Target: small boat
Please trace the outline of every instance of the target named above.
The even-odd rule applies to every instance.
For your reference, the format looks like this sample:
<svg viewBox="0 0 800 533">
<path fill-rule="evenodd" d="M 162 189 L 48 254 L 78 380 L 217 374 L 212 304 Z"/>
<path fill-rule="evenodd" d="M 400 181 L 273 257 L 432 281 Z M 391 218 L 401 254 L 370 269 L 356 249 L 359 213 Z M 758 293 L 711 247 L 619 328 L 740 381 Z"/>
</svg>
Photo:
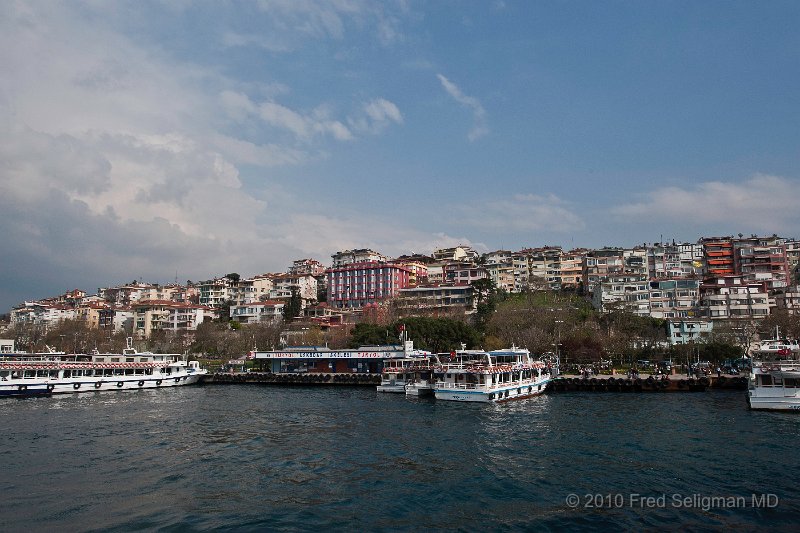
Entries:
<svg viewBox="0 0 800 533">
<path fill-rule="evenodd" d="M 428 355 L 421 353 L 400 358 L 385 359 L 383 369 L 381 373 L 381 382 L 377 387 L 377 392 L 406 393 L 406 385 L 414 382 L 418 373 L 423 370 L 430 368 L 430 361 Z"/>
<path fill-rule="evenodd" d="M 69 354 L 53 351 L 32 354 L 20 353 L 3 354 L 0 358 L 0 397 L 29 396 L 46 396 L 51 394 L 114 390 L 128 390 L 177 386 L 197 383 L 207 370 L 200 368 L 198 361 L 187 361 L 178 354 L 156 354 L 149 352 L 138 352 L 132 348 L 130 338 L 127 347 L 122 353 L 100 353 L 96 350 L 88 354 Z"/>
<path fill-rule="evenodd" d="M 405 394 L 408 396 L 425 397 L 434 395 L 434 387 L 436 379 L 436 369 L 441 366 L 441 361 L 437 355 L 433 354 L 428 357 L 426 362 L 419 364 L 410 371 L 407 375 L 411 374 L 406 383 L 405 388 Z"/>
<path fill-rule="evenodd" d="M 502 402 L 533 397 L 544 392 L 547 384 L 558 374 L 558 361 L 546 362 L 542 360 L 533 361 L 527 349 L 513 347 L 509 349 L 486 352 L 479 350 L 462 350 L 451 353 L 449 359 L 438 368 L 434 388 L 434 393 L 437 400 L 472 402 Z"/>
<path fill-rule="evenodd" d="M 747 397 L 750 408 L 756 410 L 773 410 L 800 411 L 800 347 L 796 341 L 767 340 L 760 343 L 759 348 L 753 352 L 753 358 L 752 371 L 750 377 Z"/>
</svg>

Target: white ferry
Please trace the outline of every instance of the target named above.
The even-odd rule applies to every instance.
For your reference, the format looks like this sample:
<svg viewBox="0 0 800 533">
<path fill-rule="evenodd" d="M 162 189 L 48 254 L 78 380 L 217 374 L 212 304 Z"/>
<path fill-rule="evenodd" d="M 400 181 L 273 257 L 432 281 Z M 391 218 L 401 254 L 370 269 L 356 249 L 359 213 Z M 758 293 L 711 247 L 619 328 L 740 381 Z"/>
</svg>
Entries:
<svg viewBox="0 0 800 533">
<path fill-rule="evenodd" d="M 754 351 L 752 368 L 747 399 L 751 409 L 758 410 L 783 410 L 800 411 L 800 347 L 795 340 L 791 342 L 774 340 L 761 341 L 758 349 Z"/>
<path fill-rule="evenodd" d="M 377 387 L 377 392 L 403 393 L 407 393 L 408 386 L 418 382 L 425 373 L 432 374 L 433 366 L 429 355 L 420 354 L 401 358 L 384 359 L 384 368 L 381 373 L 381 382 Z"/>
<path fill-rule="evenodd" d="M 0 396 L 39 396 L 55 394 L 113 390 L 124 390 L 169 387 L 197 383 L 207 370 L 200 368 L 198 361 L 186 361 L 177 354 L 156 354 L 149 352 L 138 352 L 132 348 L 129 340 L 128 347 L 121 353 L 100 353 L 96 351 L 89 354 L 66 354 L 62 352 L 53 352 L 30 354 L 3 354 L 0 358 Z"/>
<path fill-rule="evenodd" d="M 440 400 L 471 402 L 501 402 L 532 397 L 543 393 L 548 382 L 558 375 L 558 362 L 547 364 L 542 360 L 533 361 L 528 350 L 513 347 L 509 349 L 486 352 L 478 350 L 463 350 L 452 353 L 449 362 L 444 363 L 438 370 L 434 387 L 435 399 Z"/>
</svg>

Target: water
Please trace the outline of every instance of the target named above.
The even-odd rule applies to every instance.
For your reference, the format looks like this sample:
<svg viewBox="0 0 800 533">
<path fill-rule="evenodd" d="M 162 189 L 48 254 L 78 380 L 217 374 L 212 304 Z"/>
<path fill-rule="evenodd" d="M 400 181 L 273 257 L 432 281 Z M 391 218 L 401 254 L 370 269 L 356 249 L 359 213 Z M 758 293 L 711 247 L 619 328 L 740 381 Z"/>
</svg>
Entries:
<svg viewBox="0 0 800 533">
<path fill-rule="evenodd" d="M 78 531 L 329 530 L 406 531 L 411 530 L 500 531 L 687 528 L 691 530 L 754 529 L 794 530 L 800 507 L 797 488 L 800 466 L 795 453 L 800 434 L 800 416 L 747 410 L 742 391 L 687 394 L 561 393 L 498 406 L 443 402 L 377 393 L 371 388 L 210 385 L 145 391 L 94 393 L 0 402 L 0 419 L 4 427 L 0 441 L 0 531 Z M 753 494 L 769 496 L 772 507 L 754 508 Z M 569 494 L 577 495 L 577 509 L 568 505 Z M 738 498 L 726 505 L 710 497 Z"/>
</svg>

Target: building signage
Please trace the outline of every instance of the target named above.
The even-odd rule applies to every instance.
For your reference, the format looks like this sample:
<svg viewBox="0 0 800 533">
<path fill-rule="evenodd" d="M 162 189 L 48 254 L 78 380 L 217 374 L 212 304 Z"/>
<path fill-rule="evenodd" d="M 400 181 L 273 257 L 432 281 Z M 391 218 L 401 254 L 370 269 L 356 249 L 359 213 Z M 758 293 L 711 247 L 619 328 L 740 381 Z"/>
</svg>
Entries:
<svg viewBox="0 0 800 533">
<path fill-rule="evenodd" d="M 255 359 L 380 359 L 404 357 L 403 351 L 331 351 L 327 352 L 309 351 L 293 351 L 289 352 L 256 352 Z"/>
</svg>

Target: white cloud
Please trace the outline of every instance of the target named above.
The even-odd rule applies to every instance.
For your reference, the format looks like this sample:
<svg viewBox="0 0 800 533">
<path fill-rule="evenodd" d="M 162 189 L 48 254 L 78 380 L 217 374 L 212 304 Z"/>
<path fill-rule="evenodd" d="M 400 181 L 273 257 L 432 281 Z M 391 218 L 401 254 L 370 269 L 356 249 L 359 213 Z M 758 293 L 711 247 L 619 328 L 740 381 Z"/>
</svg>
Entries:
<svg viewBox="0 0 800 533">
<path fill-rule="evenodd" d="M 771 233 L 797 232 L 800 228 L 800 213 L 797 209 L 796 200 L 800 195 L 800 180 L 762 174 L 758 174 L 738 183 L 716 181 L 702 182 L 690 187 L 664 187 L 641 193 L 639 201 L 622 204 L 612 208 L 610 213 L 631 221 L 661 222 L 666 226 L 690 222 L 694 226 L 715 225 L 742 229 L 748 233 L 752 230 Z"/>
<path fill-rule="evenodd" d="M 458 86 L 441 74 L 436 74 L 439 80 L 445 90 L 455 101 L 471 110 L 473 114 L 474 123 L 472 128 L 468 134 L 468 140 L 474 141 L 488 134 L 489 130 L 486 121 L 486 112 L 479 100 L 473 97 L 465 95 Z"/>
<path fill-rule="evenodd" d="M 489 200 L 477 206 L 461 206 L 454 208 L 460 213 L 459 218 L 462 225 L 470 225 L 484 229 L 495 230 L 505 233 L 516 231 L 523 232 L 568 233 L 583 230 L 586 225 L 580 216 L 573 211 L 569 203 L 552 194 L 544 196 L 531 194 L 518 194 L 508 199 Z"/>
<path fill-rule="evenodd" d="M 353 130 L 363 133 L 379 134 L 389 127 L 392 123 L 403 124 L 404 119 L 398 107 L 393 103 L 382 98 L 377 98 L 362 105 L 362 113 L 348 118 L 348 122 Z"/>
</svg>

